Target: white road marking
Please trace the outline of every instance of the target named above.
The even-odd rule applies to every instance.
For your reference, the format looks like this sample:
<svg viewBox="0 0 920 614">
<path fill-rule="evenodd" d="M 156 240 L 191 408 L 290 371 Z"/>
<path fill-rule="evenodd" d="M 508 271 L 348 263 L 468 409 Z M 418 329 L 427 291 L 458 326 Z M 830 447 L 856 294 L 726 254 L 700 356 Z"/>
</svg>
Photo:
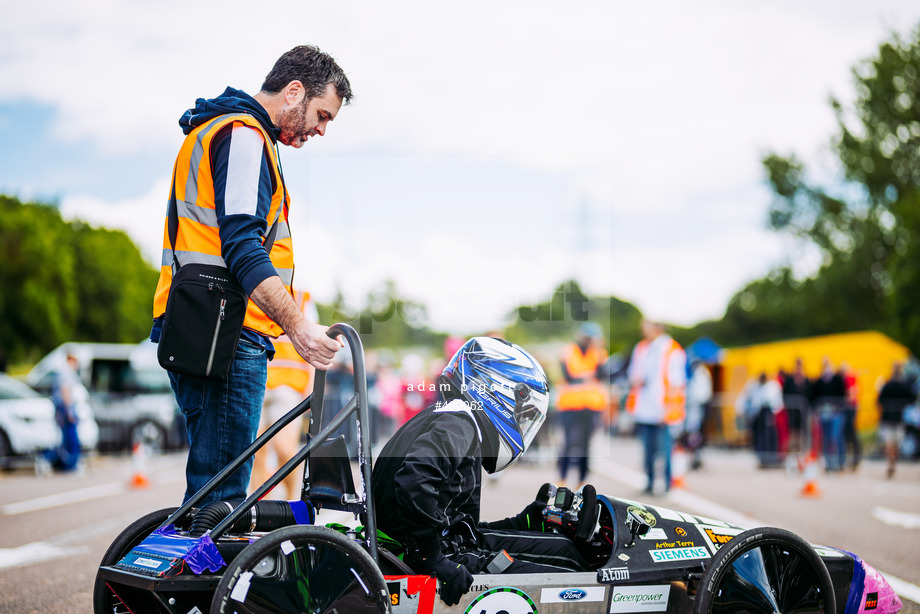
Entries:
<svg viewBox="0 0 920 614">
<path fill-rule="evenodd" d="M 872 514 L 874 518 L 886 524 L 911 529 L 920 528 L 920 515 L 904 512 L 894 510 L 876 505 L 872 510 Z"/>
<path fill-rule="evenodd" d="M 0 548 L 0 570 L 13 567 L 22 567 L 82 553 L 88 550 L 87 544 L 99 536 L 118 532 L 138 518 L 135 514 L 131 513 L 103 520 L 97 523 L 68 531 L 49 538 L 45 541 L 35 542 L 12 548 Z"/>
<path fill-rule="evenodd" d="M 699 513 L 744 527 L 768 526 L 768 524 L 687 491 L 673 489 L 669 492 L 668 499 Z M 626 485 L 638 489 L 642 488 L 646 483 L 645 474 L 628 467 L 609 460 L 596 469 L 592 469 Z M 920 516 L 899 512 L 878 506 L 873 509 L 873 515 L 882 522 L 915 528 L 920 527 Z M 920 603 L 920 587 L 878 570 L 901 598 Z"/>
<path fill-rule="evenodd" d="M 47 496 L 4 505 L 0 507 L 0 515 L 14 515 L 46 509 L 107 497 L 120 495 L 130 490 L 127 481 L 115 481 Z M 185 482 L 184 474 L 172 476 L 168 474 L 156 481 L 156 485 L 165 486 Z"/>
<path fill-rule="evenodd" d="M 15 567 L 43 562 L 84 552 L 88 550 L 86 546 L 72 547 L 63 547 L 45 542 L 35 542 L 12 548 L 0 548 L 0 569 Z"/>
<path fill-rule="evenodd" d="M 4 505 L 0 510 L 5 515 L 13 515 L 61 506 L 69 504 L 122 494 L 128 490 L 123 482 L 109 482 L 94 486 L 33 499 Z"/>
</svg>

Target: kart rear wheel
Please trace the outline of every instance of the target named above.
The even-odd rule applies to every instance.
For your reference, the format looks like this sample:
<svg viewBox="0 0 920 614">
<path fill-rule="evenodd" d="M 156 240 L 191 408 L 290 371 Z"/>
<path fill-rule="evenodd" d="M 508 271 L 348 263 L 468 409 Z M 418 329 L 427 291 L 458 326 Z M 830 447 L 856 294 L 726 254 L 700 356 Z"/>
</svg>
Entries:
<svg viewBox="0 0 920 614">
<path fill-rule="evenodd" d="M 161 525 L 178 507 L 163 509 L 147 514 L 130 525 L 119 534 L 109 547 L 100 563 L 100 567 L 116 564 L 155 529 Z M 99 577 L 97 572 L 93 594 L 93 606 L 95 614 L 124 614 L 131 612 L 112 591 L 104 580 Z"/>
<path fill-rule="evenodd" d="M 331 529 L 315 526 L 295 526 L 274 530 L 250 544 L 230 563 L 215 591 L 210 612 L 214 614 L 323 613 L 327 612 L 390 613 L 389 595 L 383 577 L 371 557 L 354 541 Z"/>
<path fill-rule="evenodd" d="M 776 528 L 759 528 L 743 532 L 721 547 L 713 557 L 702 576 L 694 605 L 694 614 L 759 614 L 812 613 L 831 614 L 836 612 L 835 596 L 830 576 L 824 563 L 816 552 L 805 540 L 791 532 Z"/>
</svg>

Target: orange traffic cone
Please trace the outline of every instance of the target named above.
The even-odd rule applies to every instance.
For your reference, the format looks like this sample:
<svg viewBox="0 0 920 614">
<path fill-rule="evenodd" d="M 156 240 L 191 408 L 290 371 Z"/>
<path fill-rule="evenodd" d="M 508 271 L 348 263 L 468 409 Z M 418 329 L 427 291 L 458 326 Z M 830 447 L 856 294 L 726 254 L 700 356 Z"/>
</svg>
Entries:
<svg viewBox="0 0 920 614">
<path fill-rule="evenodd" d="M 677 444 L 674 448 L 672 456 L 672 460 L 671 465 L 672 469 L 671 488 L 684 489 L 686 486 L 686 475 L 688 467 L 688 455 L 682 444 Z"/>
<path fill-rule="evenodd" d="M 137 489 L 145 489 L 150 487 L 150 482 L 146 472 L 146 463 L 147 451 L 146 446 L 140 443 L 135 443 L 132 448 L 132 467 L 133 471 L 130 483 L 131 487 Z"/>
<path fill-rule="evenodd" d="M 822 495 L 817 483 L 817 459 L 816 454 L 812 451 L 805 457 L 803 473 L 806 480 L 801 492 L 801 496 L 805 497 L 820 498 Z"/>
</svg>

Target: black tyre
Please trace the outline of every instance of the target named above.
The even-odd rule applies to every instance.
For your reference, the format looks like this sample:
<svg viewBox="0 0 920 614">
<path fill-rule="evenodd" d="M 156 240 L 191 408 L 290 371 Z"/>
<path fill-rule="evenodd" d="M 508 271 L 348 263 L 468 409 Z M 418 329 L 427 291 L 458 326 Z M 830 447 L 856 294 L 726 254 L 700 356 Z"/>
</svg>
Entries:
<svg viewBox="0 0 920 614">
<path fill-rule="evenodd" d="M 277 529 L 247 546 L 229 565 L 215 591 L 210 614 L 326 613 L 330 612 L 369 613 L 390 612 L 389 596 L 383 577 L 371 557 L 354 541 L 331 529 L 315 526 L 297 526 Z"/>
<path fill-rule="evenodd" d="M 163 509 L 147 514 L 130 525 L 119 534 L 109 547 L 102 559 L 100 567 L 114 564 L 121 560 L 128 552 L 146 538 L 149 534 L 166 520 L 178 508 L 172 507 Z M 93 606 L 95 614 L 119 614 L 131 612 L 111 590 L 103 579 L 99 577 L 97 572 L 93 594 Z"/>
<path fill-rule="evenodd" d="M 703 574 L 695 600 L 694 614 L 758 614 L 813 613 L 832 614 L 836 612 L 835 596 L 830 576 L 824 563 L 812 547 L 800 537 L 791 532 L 776 528 L 759 528 L 743 532 L 721 547 L 713 557 Z"/>
</svg>

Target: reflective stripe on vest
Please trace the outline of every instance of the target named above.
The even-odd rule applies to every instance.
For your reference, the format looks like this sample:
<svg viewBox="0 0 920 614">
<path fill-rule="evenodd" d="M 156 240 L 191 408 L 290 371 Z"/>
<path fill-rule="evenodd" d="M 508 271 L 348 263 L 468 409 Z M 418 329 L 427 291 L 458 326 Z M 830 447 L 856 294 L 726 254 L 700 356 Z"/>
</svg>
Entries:
<svg viewBox="0 0 920 614">
<path fill-rule="evenodd" d="M 271 162 L 275 185 L 267 218 L 266 235 L 277 218 L 279 223 L 269 257 L 284 285 L 290 293 L 294 267 L 290 229 L 287 221 L 289 201 L 285 188 L 276 151 L 271 145 L 272 141 L 257 119 L 247 114 L 231 114 L 217 117 L 197 127 L 186 136 L 176 160 L 171 191 L 177 202 L 178 226 L 174 252 L 169 240 L 168 217 L 164 228 L 160 275 L 154 299 L 153 314 L 155 318 L 164 313 L 172 277 L 173 254 L 181 265 L 192 263 L 212 264 L 227 267 L 222 256 L 216 210 L 210 151 L 214 136 L 224 127 L 233 123 L 246 125 L 259 131 L 263 138 L 266 151 Z M 284 331 L 250 300 L 243 326 L 265 335 L 276 337 Z"/>
<path fill-rule="evenodd" d="M 682 349 L 677 342 L 671 339 L 668 347 L 665 351 L 661 365 L 663 382 L 663 397 L 662 402 L 664 409 L 664 422 L 669 425 L 679 424 L 684 421 L 686 413 L 686 400 L 685 387 L 681 386 L 675 387 L 670 385 L 669 374 L 669 367 L 672 354 L 676 351 Z M 632 387 L 627 397 L 626 408 L 631 413 L 635 413 L 637 401 L 641 387 Z M 641 362 L 650 344 L 647 340 L 641 340 L 639 344 L 636 358 Z"/>
<path fill-rule="evenodd" d="M 574 379 L 587 379 L 591 381 L 576 384 L 564 383 L 558 387 L 559 394 L 556 406 L 559 411 L 565 411 L 583 409 L 598 411 L 606 409 L 609 402 L 606 386 L 594 379 L 597 368 L 606 360 L 606 353 L 602 350 L 593 346 L 584 354 L 576 344 L 572 344 L 567 348 L 564 362 L 569 375 Z"/>
<path fill-rule="evenodd" d="M 305 360 L 299 355 L 290 339 L 285 333 L 273 341 L 275 352 L 274 358 L 268 364 L 266 385 L 268 389 L 273 389 L 283 385 L 289 386 L 302 394 L 306 392 L 310 379 L 311 368 Z M 295 291 L 294 299 L 299 309 L 306 314 L 310 296 L 307 292 Z"/>
</svg>

